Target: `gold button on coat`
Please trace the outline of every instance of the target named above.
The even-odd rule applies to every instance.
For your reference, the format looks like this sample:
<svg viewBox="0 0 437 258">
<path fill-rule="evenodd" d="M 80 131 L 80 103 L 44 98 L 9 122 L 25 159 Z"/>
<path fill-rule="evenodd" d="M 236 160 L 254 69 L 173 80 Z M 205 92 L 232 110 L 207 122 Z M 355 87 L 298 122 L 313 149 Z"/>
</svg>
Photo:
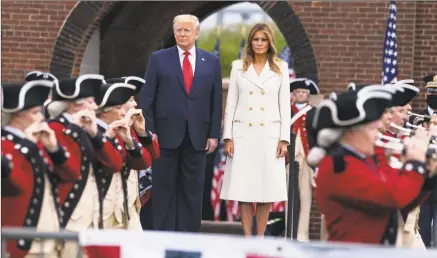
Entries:
<svg viewBox="0 0 437 258">
<path fill-rule="evenodd" d="M 262 110 L 264 110 L 264 107 L 259 108 Z"/>
<path fill-rule="evenodd" d="M 251 96 L 253 93 L 253 91 L 250 91 Z"/>
<path fill-rule="evenodd" d="M 252 126 L 252 123 L 249 123 L 249 126 Z"/>
<path fill-rule="evenodd" d="M 262 91 L 261 94 L 264 95 L 265 93 L 266 92 Z"/>
<path fill-rule="evenodd" d="M 263 124 L 261 121 L 260 126 L 264 126 L 264 122 Z"/>
<path fill-rule="evenodd" d="M 250 107 L 249 106 L 249 110 L 252 110 L 254 108 Z"/>
</svg>

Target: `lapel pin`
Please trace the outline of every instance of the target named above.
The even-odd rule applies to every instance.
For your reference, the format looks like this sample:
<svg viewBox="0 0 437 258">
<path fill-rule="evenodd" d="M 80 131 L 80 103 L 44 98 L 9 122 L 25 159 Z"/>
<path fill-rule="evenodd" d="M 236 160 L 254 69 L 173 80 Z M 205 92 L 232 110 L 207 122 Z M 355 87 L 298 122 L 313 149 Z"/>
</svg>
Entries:
<svg viewBox="0 0 437 258">
<path fill-rule="evenodd" d="M 203 58 L 200 60 L 205 61 L 205 59 Z"/>
</svg>

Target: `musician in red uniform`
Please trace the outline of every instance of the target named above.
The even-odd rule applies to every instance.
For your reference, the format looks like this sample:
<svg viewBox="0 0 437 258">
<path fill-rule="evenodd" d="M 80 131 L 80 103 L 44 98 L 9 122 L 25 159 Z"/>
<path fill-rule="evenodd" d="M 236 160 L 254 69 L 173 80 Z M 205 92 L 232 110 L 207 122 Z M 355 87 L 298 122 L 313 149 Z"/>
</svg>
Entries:
<svg viewBox="0 0 437 258">
<path fill-rule="evenodd" d="M 400 130 L 395 127 L 403 127 L 407 123 L 409 119 L 408 112 L 411 111 L 411 107 L 410 103 L 415 96 L 420 92 L 420 89 L 413 85 L 414 80 L 402 80 L 392 84 L 386 86 L 396 86 L 401 88 L 404 91 L 398 94 L 402 95 L 405 99 L 403 100 L 399 100 L 394 107 L 393 117 L 392 122 L 397 126 L 392 126 L 388 131 L 387 135 L 394 137 L 403 138 L 409 134 Z M 398 99 L 400 98 L 395 98 Z"/>
<path fill-rule="evenodd" d="M 96 183 L 97 174 L 106 173 L 112 173 L 120 171 L 123 164 L 123 158 L 118 151 L 97 128 L 95 111 L 97 107 L 93 99 L 98 95 L 104 76 L 92 74 L 86 74 L 78 77 L 59 81 L 52 92 L 51 101 L 47 108 L 50 116 L 55 118 L 49 121 L 50 127 L 55 131 L 57 139 L 63 144 L 81 166 L 81 178 L 73 183 L 63 183 L 59 185 L 60 200 L 64 222 L 62 226 L 71 231 L 80 231 L 92 228 L 103 228 L 103 221 L 100 215 L 102 206 L 101 192 Z M 78 247 L 72 242 L 66 242 L 62 251 L 62 257 L 75 257 Z M 98 167 L 93 164 L 97 163 L 104 165 Z"/>
<path fill-rule="evenodd" d="M 140 93 L 141 89 L 145 82 L 142 78 L 134 76 L 127 76 L 127 77 L 108 79 L 105 81 L 113 83 L 117 82 L 130 84 L 136 87 L 135 92 L 126 103 L 123 104 L 123 107 L 127 113 L 126 117 L 127 121 L 131 118 L 132 135 L 149 151 L 153 159 L 159 158 L 160 154 L 158 139 L 148 130 L 143 116 L 139 109 L 136 109 L 137 105 L 134 97 Z M 140 209 L 140 215 L 143 228 L 151 228 L 150 225 L 153 224 L 152 219 L 152 189 L 151 185 L 152 181 L 152 171 L 150 166 L 148 169 L 136 171 L 135 170 L 131 171 L 130 178 L 128 181 L 128 194 L 129 210 L 136 210 Z M 138 228 L 138 224 L 134 223 L 129 223 L 129 228 Z M 140 201 L 138 201 L 138 196 L 140 197 Z M 135 177 L 138 180 L 134 180 Z M 134 218 L 132 221 L 136 221 Z"/>
<path fill-rule="evenodd" d="M 392 90 L 391 93 L 393 94 L 392 98 L 390 111 L 387 110 L 383 113 L 379 130 L 380 133 L 384 134 L 383 138 L 378 140 L 386 143 L 390 141 L 393 142 L 401 142 L 403 136 L 399 137 L 391 133 L 387 132 L 391 126 L 392 113 L 394 108 L 404 108 L 400 111 L 408 110 L 409 104 L 416 95 L 418 91 L 418 88 L 414 87 L 411 80 L 398 81 L 395 85 L 387 85 L 383 90 Z M 409 248 L 422 246 L 420 236 L 417 231 L 414 226 L 419 213 L 418 204 L 422 202 L 429 193 L 429 189 L 424 189 L 419 196 L 408 205 L 400 211 L 403 219 L 398 221 L 399 230 L 398 237 L 397 246 L 400 246 Z M 393 154 L 386 151 L 386 149 L 381 146 L 375 146 L 375 158 L 376 164 L 385 174 L 389 178 L 398 176 L 399 170 L 402 166 L 402 159 L 401 154 Z M 395 118 L 399 119 L 397 124 L 402 124 L 408 116 L 404 116 L 409 112 L 399 112 L 400 115 Z M 372 86 L 368 86 L 357 90 L 362 92 L 376 89 Z M 404 82 L 409 83 L 409 85 L 405 85 Z"/>
<path fill-rule="evenodd" d="M 407 117 L 408 110 L 411 110 L 411 106 L 409 106 L 409 103 L 405 103 L 402 99 L 402 96 L 399 98 L 395 98 L 406 104 L 398 105 L 394 103 L 392 108 L 390 109 L 391 113 L 391 119 L 394 124 L 401 126 L 404 124 Z M 356 84 L 352 82 L 347 86 L 348 91 L 359 91 L 370 86 L 377 86 L 370 84 Z M 390 126 L 389 126 L 384 134 L 391 137 L 397 137 L 398 132 L 399 130 Z M 410 100 L 416 95 L 417 95 L 418 89 L 413 86 L 411 90 L 407 91 L 413 95 Z M 399 95 L 404 95 L 405 90 L 402 86 L 398 93 Z M 411 81 L 409 80 L 406 82 L 411 83 Z M 389 84 L 392 85 L 394 84 Z"/>
<path fill-rule="evenodd" d="M 131 169 L 145 169 L 152 165 L 152 156 L 148 151 L 132 134 L 130 126 L 132 113 L 126 117 L 126 111 L 123 106 L 135 92 L 136 86 L 124 83 L 106 83 L 101 86 L 100 93 L 96 99 L 96 103 L 98 106 L 98 116 L 97 123 L 100 130 L 107 135 L 111 143 L 116 146 L 125 160 L 124 165 L 119 173 L 105 175 L 101 178 L 106 180 L 99 188 L 104 189 L 104 195 L 103 220 L 105 228 L 128 228 L 132 225 L 131 229 L 142 229 L 138 214 L 139 210 L 130 209 L 129 204 L 138 200 L 139 203 L 138 186 L 137 182 L 134 189 L 129 189 L 128 188 L 129 181 L 138 182 L 138 174 L 131 175 Z M 129 190 L 131 193 L 131 198 L 129 198 Z M 133 201 L 129 202 L 133 196 Z M 136 193 L 132 194 L 132 190 Z"/>
<path fill-rule="evenodd" d="M 379 132 L 386 136 L 386 138 L 381 140 L 386 143 L 388 138 L 397 138 L 397 134 L 391 131 L 391 124 L 394 123 L 398 125 L 403 125 L 408 117 L 406 111 L 412 99 L 416 96 L 419 89 L 413 86 L 404 84 L 400 82 L 395 85 L 388 85 L 383 89 L 383 93 L 389 91 L 392 95 L 391 103 L 381 116 L 381 121 L 379 129 Z M 381 91 L 381 85 L 371 85 L 367 84 L 357 85 L 350 83 L 348 87 L 348 91 L 356 91 L 362 94 L 367 91 Z M 376 160 L 379 166 L 384 169 L 385 166 L 389 166 L 385 150 L 381 147 L 375 146 L 375 154 Z M 399 160 L 400 155 L 396 155 Z"/>
<path fill-rule="evenodd" d="M 427 247 L 431 247 L 431 224 L 433 224 L 435 228 L 437 224 L 437 188 L 435 188 L 425 202 L 421 206 L 421 210 L 419 218 L 419 231 L 422 236 L 424 243 Z M 422 114 L 428 116 L 437 115 L 437 74 L 433 74 L 425 77 L 424 80 L 426 83 L 425 91 L 426 89 L 426 100 L 428 105 Z M 433 240 L 437 243 L 437 238 Z M 430 126 L 430 124 L 426 126 Z"/>
<path fill-rule="evenodd" d="M 374 153 L 373 143 L 377 138 L 381 115 L 390 104 L 392 94 L 388 89 L 385 93 L 381 85 L 381 91 L 353 92 L 344 93 L 325 101 L 318 106 L 313 121 L 313 126 L 317 131 L 317 146 L 310 151 L 308 158 L 309 163 L 319 166 L 317 179 L 316 200 L 321 211 L 325 216 L 330 241 L 369 243 L 375 244 L 389 242 L 394 244 L 396 240 L 396 230 L 391 223 L 390 219 L 397 210 L 406 206 L 418 196 L 424 185 L 435 183 L 436 164 L 432 167 L 427 167 L 425 163 L 425 154 L 428 147 L 430 136 L 424 132 L 417 133 L 407 147 L 406 154 L 406 162 L 397 177 L 386 178 L 384 174 L 376 165 L 371 157 Z"/>
<path fill-rule="evenodd" d="M 135 92 L 131 95 L 129 99 L 123 106 L 126 112 L 135 112 L 126 118 L 132 117 L 132 121 L 131 125 L 132 131 L 132 135 L 138 140 L 145 146 L 151 155 L 153 159 L 159 158 L 160 154 L 159 146 L 157 138 L 153 136 L 151 132 L 147 130 L 147 125 L 145 124 L 145 120 L 143 114 L 139 112 L 141 110 L 135 108 L 138 106 L 134 98 L 134 97 L 140 93 L 141 89 L 145 82 L 142 78 L 134 76 L 127 76 L 129 77 L 116 78 L 104 80 L 108 83 L 126 83 L 135 86 Z"/>
<path fill-rule="evenodd" d="M 37 80 L 21 84 L 2 84 L 3 95 L 2 114 L 2 144 L 2 164 L 4 155 L 14 162 L 14 166 L 7 171 L 2 171 L 2 226 L 11 227 L 32 227 L 39 231 L 58 231 L 63 221 L 57 201 L 58 197 L 57 182 L 76 181 L 80 176 L 80 168 L 73 158 L 58 142 L 53 131 L 49 127 L 47 123 L 43 122 L 42 106 L 55 83 L 42 80 Z M 45 240 L 42 245 L 41 240 L 19 239 L 8 241 L 7 250 L 10 257 L 41 257 L 57 257 L 56 240 Z"/>
<path fill-rule="evenodd" d="M 299 164 L 299 186 L 300 206 L 298 224 L 297 240 L 302 241 L 309 241 L 309 231 L 310 215 L 312 200 L 312 188 L 314 184 L 314 171 L 307 163 L 306 158 L 309 151 L 309 148 L 314 140 L 307 132 L 306 121 L 307 112 L 313 108 L 308 103 L 311 94 L 316 95 L 320 92 L 316 84 L 312 80 L 305 78 L 298 78 L 300 79 L 295 79 L 290 82 L 290 90 L 292 93 L 293 102 L 291 102 L 291 130 L 295 135 L 295 159 Z"/>
<path fill-rule="evenodd" d="M 132 134 L 151 154 L 153 160 L 159 158 L 160 154 L 159 144 L 157 137 L 147 130 L 147 126 L 145 122 L 144 116 L 140 113 L 140 109 L 137 109 L 137 103 L 134 97 L 139 94 L 145 82 L 142 78 L 134 76 L 127 76 L 129 77 L 116 78 L 105 80 L 108 82 L 121 82 L 130 84 L 136 87 L 134 95 L 122 106 L 127 111 L 126 119 L 132 118 L 131 121 Z M 138 182 L 128 181 L 132 183 L 127 186 L 131 189 L 139 189 L 140 191 L 140 203 L 143 205 L 151 199 L 152 191 L 152 187 L 148 187 L 152 179 L 152 171 L 150 166 L 147 170 L 135 171 L 131 172 L 132 176 L 140 173 Z M 145 215 L 151 214 L 151 206 L 153 205 L 148 204 L 141 213 Z M 151 220 L 151 216 L 146 216 L 147 220 Z M 138 185 L 136 186 L 133 184 L 139 184 L 141 180 L 141 187 Z M 133 190 L 128 191 L 133 194 Z"/>
</svg>

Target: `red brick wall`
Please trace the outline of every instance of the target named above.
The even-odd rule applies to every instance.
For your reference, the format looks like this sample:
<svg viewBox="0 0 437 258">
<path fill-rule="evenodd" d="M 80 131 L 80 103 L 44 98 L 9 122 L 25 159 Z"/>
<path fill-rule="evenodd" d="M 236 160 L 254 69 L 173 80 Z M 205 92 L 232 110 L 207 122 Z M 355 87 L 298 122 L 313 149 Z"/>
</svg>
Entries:
<svg viewBox="0 0 437 258">
<path fill-rule="evenodd" d="M 421 80 L 421 86 L 425 86 L 421 78 L 432 73 L 437 74 L 437 2 L 416 2 L 416 15 L 414 37 L 413 49 L 414 53 L 413 66 L 413 78 L 418 81 Z M 425 101 L 421 101 L 422 105 L 417 105 L 422 111 L 425 107 Z M 421 100 L 423 100 L 425 94 L 421 91 Z"/>
<path fill-rule="evenodd" d="M 377 83 L 381 81 L 382 59 L 382 49 L 388 13 L 388 1 L 353 3 L 326 1 L 327 2 L 305 3 L 299 2 L 290 4 L 299 17 L 308 34 L 316 56 L 319 76 L 319 85 L 323 93 L 328 93 L 335 90 L 344 90 L 350 81 L 359 82 L 372 82 Z M 413 78 L 418 82 L 417 86 L 424 87 L 423 77 L 433 72 L 437 74 L 437 45 L 435 44 L 437 37 L 437 2 L 411 1 L 397 1 L 397 35 L 398 45 L 399 79 L 406 79 Z M 422 91 L 422 97 L 414 100 L 414 108 L 425 109 L 425 104 Z"/>
<path fill-rule="evenodd" d="M 291 4 L 301 21 L 310 39 L 317 61 L 320 88 L 324 94 L 333 90 L 343 90 L 350 80 L 358 82 L 365 81 L 380 82 L 382 44 L 388 10 L 388 2 L 371 2 L 355 3 L 333 2 L 319 2 L 315 1 L 311 3 L 295 2 Z M 20 80 L 25 69 L 32 69 L 49 70 L 52 51 L 56 39 L 65 19 L 77 2 L 73 1 L 2 1 L 2 74 L 2 80 Z M 399 64 L 400 78 L 413 78 L 419 82 L 419 86 L 423 86 L 422 77 L 437 70 L 437 47 L 435 43 L 437 35 L 437 13 L 432 11 L 437 9 L 437 3 L 424 1 L 412 2 L 398 1 L 398 26 Z M 422 98 L 415 101 L 415 108 L 424 109 L 424 102 Z M 75 63 L 75 73 L 82 57 L 78 56 Z M 83 43 L 78 51 L 83 53 Z"/>
<path fill-rule="evenodd" d="M 77 2 L 73 1 L 51 2 L 53 1 L 1 1 L 1 27 L 2 36 L 1 53 L 1 73 L 2 81 L 18 81 L 23 79 L 25 69 L 36 69 L 48 72 L 50 63 L 54 42 L 65 19 Z"/>
<path fill-rule="evenodd" d="M 291 5 L 302 23 L 309 37 L 317 62 L 319 85 L 324 94 L 334 91 L 344 91 L 349 81 L 380 83 L 382 64 L 382 49 L 388 10 L 388 1 L 381 1 L 354 3 L 336 2 L 293 2 Z M 1 1 L 2 21 L 1 71 L 2 81 L 22 80 L 25 68 L 49 71 L 54 45 L 66 18 L 77 2 L 73 1 Z M 414 78 L 418 86 L 423 87 L 423 76 L 437 71 L 437 2 L 419 1 L 398 1 L 397 30 L 398 43 L 399 79 Z M 57 50 L 64 55 L 73 53 L 75 60 L 72 73 L 77 75 L 81 57 L 82 53 L 91 32 L 85 24 L 80 24 L 80 29 L 85 32 L 81 35 L 74 31 L 70 34 L 64 32 L 63 37 L 67 37 L 66 45 L 60 44 Z M 312 214 L 311 237 L 318 238 L 320 230 L 320 216 L 315 205 Z M 426 106 L 423 97 L 414 101 L 414 108 L 422 109 Z M 103 4 L 90 4 L 95 11 Z M 75 28 L 76 24 L 69 24 L 69 28 Z M 62 65 L 62 55 L 57 62 Z M 68 44 L 70 42 L 80 42 L 80 44 Z M 278 13 L 279 19 L 285 15 Z M 96 15 L 98 20 L 102 15 Z"/>
</svg>

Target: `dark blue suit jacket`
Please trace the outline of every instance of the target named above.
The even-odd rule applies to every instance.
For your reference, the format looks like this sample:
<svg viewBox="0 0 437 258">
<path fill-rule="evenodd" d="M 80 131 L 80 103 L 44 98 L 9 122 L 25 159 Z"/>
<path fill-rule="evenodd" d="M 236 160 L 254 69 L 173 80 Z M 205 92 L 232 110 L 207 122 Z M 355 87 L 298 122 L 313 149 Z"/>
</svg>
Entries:
<svg viewBox="0 0 437 258">
<path fill-rule="evenodd" d="M 211 53 L 196 48 L 196 58 L 193 83 L 189 94 L 187 92 L 184 83 L 177 46 L 171 48 L 160 50 L 153 53 L 149 59 L 145 76 L 145 84 L 142 88 L 140 102 L 146 122 L 147 128 L 158 135 L 160 148 L 175 149 L 180 146 L 185 136 L 187 127 L 193 147 L 198 151 L 205 150 L 207 137 L 219 139 L 220 135 L 222 112 L 222 85 L 221 68 L 219 58 Z"/>
</svg>

